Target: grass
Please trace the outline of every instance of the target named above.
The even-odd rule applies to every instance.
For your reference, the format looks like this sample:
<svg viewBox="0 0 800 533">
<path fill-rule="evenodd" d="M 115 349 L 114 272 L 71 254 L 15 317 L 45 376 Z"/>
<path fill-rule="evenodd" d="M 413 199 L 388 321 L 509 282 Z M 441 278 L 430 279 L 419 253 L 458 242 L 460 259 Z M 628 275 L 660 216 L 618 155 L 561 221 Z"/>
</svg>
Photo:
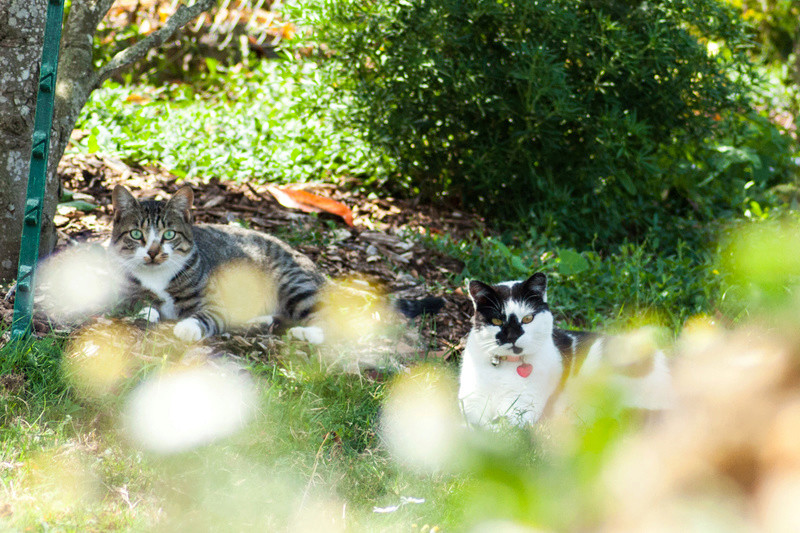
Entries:
<svg viewBox="0 0 800 533">
<path fill-rule="evenodd" d="M 386 393 L 386 383 L 331 370 L 317 358 L 291 357 L 283 364 L 253 359 L 246 365 L 258 389 L 258 413 L 247 428 L 222 441 L 172 455 L 157 455 L 137 447 L 123 429 L 128 393 L 161 369 L 178 372 L 179 366 L 145 363 L 110 398 L 87 398 L 64 383 L 60 367 L 60 338 L 46 338 L 28 344 L 3 347 L 4 374 L 15 373 L 27 376 L 26 390 L 16 394 L 6 392 L 2 396 L 4 421 L 0 432 L 4 512 L 0 522 L 7 529 L 106 530 L 148 529 L 156 525 L 167 530 L 197 526 L 204 530 L 248 531 L 253 528 L 286 529 L 308 521 L 305 512 L 319 524 L 321 507 L 323 518 L 341 522 L 337 516 L 346 512 L 347 523 L 357 530 L 401 530 L 410 523 L 432 524 L 447 515 L 440 498 L 457 489 L 464 480 L 452 475 L 420 475 L 404 471 L 391 460 L 376 434 L 380 409 Z M 372 507 L 391 505 L 407 495 L 427 501 L 389 514 L 372 513 Z M 38 373 L 42 361 L 47 363 L 47 371 Z"/>
<path fill-rule="evenodd" d="M 292 349 L 275 359 L 252 355 L 239 360 L 252 378 L 257 394 L 255 414 L 246 426 L 224 438 L 174 453 L 155 453 L 128 429 L 133 397 L 141 384 L 159 375 L 168 378 L 193 369 L 196 365 L 145 351 L 111 389 L 80 386 L 64 361 L 65 339 L 51 336 L 1 348 L 2 375 L 25 375 L 25 389 L 3 391 L 0 436 L 0 528 L 8 530 L 104 531 L 115 530 L 190 530 L 216 531 L 289 530 L 360 531 L 459 530 L 493 516 L 533 523 L 530 512 L 551 525 L 563 524 L 563 495 L 550 493 L 546 485 L 579 467 L 573 463 L 554 466 L 541 460 L 537 434 L 506 427 L 497 433 L 460 433 L 455 442 L 416 433 L 414 422 L 405 427 L 409 444 L 435 456 L 442 447 L 455 459 L 432 471 L 426 464 L 398 462 L 392 444 L 379 436 L 383 413 L 405 384 L 425 385 L 411 390 L 412 398 L 421 397 L 424 410 L 413 415 L 415 420 L 435 415 L 437 401 L 455 409 L 455 368 L 444 363 L 428 362 L 414 372 L 377 380 L 339 371 L 313 352 L 307 355 Z M 598 462 L 626 426 L 604 431 L 598 441 L 595 425 L 617 420 L 614 407 L 585 418 L 588 434 Z M 590 485 L 586 473 L 559 483 L 570 497 L 585 497 Z M 409 502 L 390 512 L 374 512 L 401 504 L 407 497 Z M 223 404 L 226 397 L 205 391 Z"/>
<path fill-rule="evenodd" d="M 548 431 L 502 428 L 497 432 L 464 432 L 458 420 L 437 412 L 443 401 L 447 413 L 455 412 L 455 369 L 446 363 L 428 362 L 409 373 L 378 380 L 339 371 L 312 351 L 306 355 L 292 348 L 275 359 L 252 355 L 238 359 L 252 378 L 256 393 L 255 414 L 242 429 L 208 443 L 169 453 L 156 453 L 129 431 L 133 397 L 142 384 L 161 375 L 165 380 L 197 367 L 171 355 L 161 359 L 148 352 L 138 356 L 136 365 L 103 394 L 85 393 L 93 388 L 76 386 L 74 374 L 64 377 L 64 339 L 53 336 L 0 349 L 4 374 L 26 375 L 26 389 L 2 393 L 3 424 L 0 428 L 0 528 L 8 530 L 103 531 L 118 530 L 283 531 L 458 531 L 494 518 L 540 527 L 573 529 L 596 518 L 569 512 L 570 504 L 590 508 L 602 463 L 632 426 L 612 396 L 601 396 L 603 404 L 583 413 L 579 431 L 567 440 L 570 451 L 556 461 L 543 457 Z M 432 471 L 429 464 L 410 461 L 379 433 L 385 411 L 416 401 L 420 407 L 401 425 L 406 445 L 442 459 Z M 452 425 L 451 436 L 419 433 L 418 422 L 432 416 L 439 424 Z M 206 396 L 224 404 L 227 397 L 205 387 Z M 204 412 L 183 411 L 183 416 L 214 417 Z M 181 405 L 166 402 L 162 409 L 182 409 Z"/>
</svg>

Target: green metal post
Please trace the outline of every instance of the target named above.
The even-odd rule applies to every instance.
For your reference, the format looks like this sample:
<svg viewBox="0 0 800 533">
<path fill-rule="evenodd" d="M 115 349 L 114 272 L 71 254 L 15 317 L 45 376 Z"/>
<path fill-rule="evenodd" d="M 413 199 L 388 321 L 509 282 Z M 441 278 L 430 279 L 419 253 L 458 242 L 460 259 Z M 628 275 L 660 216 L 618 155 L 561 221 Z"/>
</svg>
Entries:
<svg viewBox="0 0 800 533">
<path fill-rule="evenodd" d="M 30 329 L 33 306 L 34 275 L 39 253 L 42 211 L 45 193 L 50 137 L 52 122 L 63 14 L 63 0 L 49 0 L 48 4 L 37 99 L 30 165 L 19 260 L 14 312 L 11 337 L 18 340 L 26 336 Z"/>
</svg>

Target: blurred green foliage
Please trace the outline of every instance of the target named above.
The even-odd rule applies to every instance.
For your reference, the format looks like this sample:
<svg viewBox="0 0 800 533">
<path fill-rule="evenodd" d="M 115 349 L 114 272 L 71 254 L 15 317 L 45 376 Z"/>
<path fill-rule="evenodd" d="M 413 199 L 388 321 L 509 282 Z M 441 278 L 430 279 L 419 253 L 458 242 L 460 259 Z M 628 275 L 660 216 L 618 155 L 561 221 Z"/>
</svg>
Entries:
<svg viewBox="0 0 800 533">
<path fill-rule="evenodd" d="M 725 0 L 731 5 L 741 10 L 745 20 L 750 21 L 756 30 L 755 37 L 760 46 L 754 51 L 764 60 L 772 62 L 784 62 L 790 59 L 793 53 L 797 53 L 796 47 L 800 39 L 800 4 L 794 0 Z"/>
<path fill-rule="evenodd" d="M 444 193 L 465 205 L 480 209 L 494 227 L 532 226 L 579 249 L 592 247 L 609 250 L 619 243 L 658 234 L 663 245 L 674 251 L 689 225 L 701 225 L 741 209 L 743 201 L 755 197 L 760 201 L 769 187 L 788 180 L 794 171 L 787 138 L 749 108 L 746 86 L 756 78 L 745 53 L 750 42 L 735 10 L 715 0 L 646 2 L 634 5 L 616 0 L 519 2 L 431 0 L 397 2 L 321 1 L 304 4 L 304 14 L 314 27 L 316 42 L 327 51 L 321 59 L 343 94 L 354 94 L 357 105 L 349 118 L 366 131 L 370 142 L 392 155 L 403 176 L 389 180 L 386 186 L 434 199 Z"/>
<path fill-rule="evenodd" d="M 786 213 L 755 213 L 748 222 L 734 225 L 725 232 L 720 249 L 721 266 L 726 273 L 726 291 L 730 301 L 735 302 L 751 316 L 774 317 L 787 311 L 794 316 L 800 301 L 800 225 L 800 217 L 796 211 Z"/>
</svg>

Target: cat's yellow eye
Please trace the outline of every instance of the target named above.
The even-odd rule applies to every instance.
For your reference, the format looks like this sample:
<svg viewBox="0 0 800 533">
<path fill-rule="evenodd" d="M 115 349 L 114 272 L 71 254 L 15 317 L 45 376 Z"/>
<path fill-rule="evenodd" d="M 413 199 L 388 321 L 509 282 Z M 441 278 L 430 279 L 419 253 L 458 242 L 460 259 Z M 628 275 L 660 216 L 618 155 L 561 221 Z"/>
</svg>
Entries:
<svg viewBox="0 0 800 533">
<path fill-rule="evenodd" d="M 503 321 L 499 318 L 492 318 L 491 321 L 495 326 L 501 326 L 503 323 Z"/>
<path fill-rule="evenodd" d="M 533 319 L 533 315 L 528 315 L 522 318 L 522 323 L 525 324 L 531 323 Z"/>
<path fill-rule="evenodd" d="M 138 229 L 134 229 L 130 231 L 130 237 L 136 240 L 140 240 L 143 238 L 143 234 L 141 230 Z"/>
<path fill-rule="evenodd" d="M 166 230 L 163 234 L 163 239 L 166 240 L 171 240 L 176 236 L 176 232 L 173 230 Z"/>
</svg>

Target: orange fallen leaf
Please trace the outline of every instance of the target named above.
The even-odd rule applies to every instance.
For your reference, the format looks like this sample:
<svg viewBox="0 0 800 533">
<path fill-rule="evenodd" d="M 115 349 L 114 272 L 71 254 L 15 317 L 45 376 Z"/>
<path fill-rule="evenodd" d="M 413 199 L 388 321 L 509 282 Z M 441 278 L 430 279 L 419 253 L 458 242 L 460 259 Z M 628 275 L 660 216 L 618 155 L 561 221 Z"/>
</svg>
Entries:
<svg viewBox="0 0 800 533">
<path fill-rule="evenodd" d="M 353 214 L 349 207 L 342 203 L 335 200 L 302 190 L 268 185 L 267 190 L 279 203 L 285 207 L 293 209 L 297 209 L 307 213 L 314 212 L 327 212 L 341 217 L 348 226 L 353 227 Z"/>
</svg>

